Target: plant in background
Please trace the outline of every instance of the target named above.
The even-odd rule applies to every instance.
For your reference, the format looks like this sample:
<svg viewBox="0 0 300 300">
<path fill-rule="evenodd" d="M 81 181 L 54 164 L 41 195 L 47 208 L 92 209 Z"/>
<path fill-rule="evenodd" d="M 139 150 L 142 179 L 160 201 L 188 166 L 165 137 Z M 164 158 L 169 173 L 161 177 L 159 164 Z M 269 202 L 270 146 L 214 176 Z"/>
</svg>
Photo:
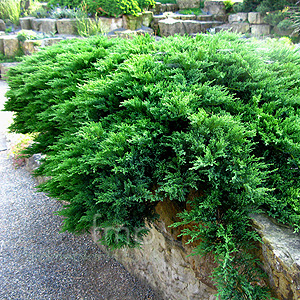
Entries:
<svg viewBox="0 0 300 300">
<path fill-rule="evenodd" d="M 19 23 L 19 19 L 21 11 L 21 0 L 0 0 L 0 18 L 6 20 L 8 20 L 14 24 L 14 25 L 18 25 Z"/>
<path fill-rule="evenodd" d="M 290 15 L 290 14 L 287 9 L 283 9 L 285 10 L 272 12 L 267 12 L 264 18 L 264 22 L 273 26 L 275 26 L 285 19 L 289 17 Z"/>
<path fill-rule="evenodd" d="M 88 13 L 92 14 L 94 16 L 95 14 L 107 16 L 112 17 L 118 17 L 124 14 L 127 14 L 137 16 L 137 14 L 141 12 L 141 8 L 140 8 L 137 0 L 85 0 L 83 5 L 85 5 Z"/>
<path fill-rule="evenodd" d="M 31 16 L 39 19 L 42 18 L 49 18 L 50 16 L 50 11 L 44 8 L 44 7 L 39 6 L 37 7 L 36 8 L 31 10 L 30 15 Z"/>
<path fill-rule="evenodd" d="M 186 15 L 198 15 L 202 14 L 202 9 L 200 8 L 192 8 L 190 9 L 186 9 L 178 11 L 178 13 Z"/>
<path fill-rule="evenodd" d="M 93 19 L 85 17 L 80 17 L 82 18 L 77 17 L 76 19 L 77 23 L 76 27 L 79 35 L 83 37 L 87 37 L 95 35 L 102 34 L 109 31 L 109 28 L 105 28 L 100 18 L 97 17 L 97 14 Z"/>
<path fill-rule="evenodd" d="M 106 229 L 102 242 L 112 247 L 137 246 L 136 231 L 157 218 L 154 209 L 158 202 L 166 199 L 179 203 L 182 208 L 181 221 L 173 226 L 185 225 L 183 232 L 196 245 L 194 254 L 214 253 L 217 266 L 213 274 L 220 297 L 226 299 L 247 299 L 258 300 L 271 298 L 263 282 L 259 263 L 251 253 L 254 243 L 260 241 L 258 234 L 251 230 L 251 213 L 263 212 L 298 231 L 300 227 L 300 126 L 299 101 L 300 53 L 283 40 L 245 40 L 232 33 L 222 32 L 215 35 L 198 35 L 194 38 L 174 36 L 156 42 L 154 38 L 140 36 L 131 40 L 111 39 L 101 36 L 80 40 L 66 41 L 25 58 L 22 64 L 10 69 L 8 99 L 4 109 L 17 112 L 11 130 L 22 133 L 39 132 L 27 153 L 42 153 L 48 155 L 35 175 L 51 176 L 51 180 L 39 187 L 51 196 L 69 202 L 60 213 L 65 217 L 63 229 L 73 232 L 86 232 L 93 226 Z"/>
<path fill-rule="evenodd" d="M 38 37 L 37 33 L 31 30 L 23 30 L 19 31 L 17 35 L 17 39 L 21 42 L 24 42 L 26 40 L 33 40 L 38 39 Z"/>
<path fill-rule="evenodd" d="M 279 29 L 283 31 L 286 31 L 293 30 L 293 28 L 294 22 L 290 19 L 286 19 L 282 20 L 281 22 L 279 22 L 277 26 L 278 28 Z"/>
<path fill-rule="evenodd" d="M 72 8 L 62 7 L 64 8 L 58 7 L 54 7 L 50 12 L 50 18 L 57 19 L 69 18 L 72 19 L 83 17 L 86 17 L 86 15 L 84 12 L 77 8 Z"/>
<path fill-rule="evenodd" d="M 232 0 L 226 0 L 224 1 L 223 1 L 225 6 L 226 12 L 226 13 L 230 13 L 233 9 L 234 3 Z"/>
<path fill-rule="evenodd" d="M 51 0 L 49 1 L 48 2 L 47 0 L 49 9 L 56 7 L 60 7 L 75 8 L 79 8 L 81 6 L 82 0 Z"/>
<path fill-rule="evenodd" d="M 138 4 L 138 5 L 141 9 L 142 10 L 147 10 L 152 7 L 155 7 L 155 0 L 137 0 Z"/>
</svg>

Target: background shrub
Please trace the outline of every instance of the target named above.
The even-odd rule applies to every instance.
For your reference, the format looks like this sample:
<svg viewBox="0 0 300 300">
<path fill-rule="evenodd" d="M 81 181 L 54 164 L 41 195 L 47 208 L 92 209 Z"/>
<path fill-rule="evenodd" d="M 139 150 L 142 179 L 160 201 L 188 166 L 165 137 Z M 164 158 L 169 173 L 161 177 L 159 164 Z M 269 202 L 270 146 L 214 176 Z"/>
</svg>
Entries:
<svg viewBox="0 0 300 300">
<path fill-rule="evenodd" d="M 154 209 L 157 202 L 167 198 L 180 203 L 183 208 L 181 219 L 175 226 L 190 224 L 182 233 L 200 244 L 195 249 L 196 254 L 214 252 L 218 266 L 214 273 L 220 296 L 225 299 L 241 299 L 249 297 L 258 300 L 270 298 L 267 291 L 260 283 L 261 272 L 257 260 L 247 252 L 259 238 L 251 229 L 250 212 L 264 212 L 298 231 L 300 188 L 299 173 L 300 141 L 299 98 L 300 54 L 285 40 L 248 41 L 226 32 L 215 35 L 199 35 L 195 37 L 171 37 L 155 42 L 154 38 L 141 37 L 131 40 L 108 39 L 104 37 L 64 42 L 25 58 L 23 63 L 10 70 L 8 98 L 5 108 L 16 112 L 16 117 L 11 129 L 21 133 L 39 133 L 29 152 L 34 153 L 40 151 L 48 156 L 36 174 L 53 177 L 40 188 L 55 197 L 70 203 L 59 213 L 66 217 L 63 229 L 81 233 L 94 225 L 107 229 L 102 242 L 113 247 L 137 245 L 136 228 L 142 228 L 146 221 L 151 223 L 156 217 Z M 147 233 L 146 227 L 140 234 Z"/>
</svg>

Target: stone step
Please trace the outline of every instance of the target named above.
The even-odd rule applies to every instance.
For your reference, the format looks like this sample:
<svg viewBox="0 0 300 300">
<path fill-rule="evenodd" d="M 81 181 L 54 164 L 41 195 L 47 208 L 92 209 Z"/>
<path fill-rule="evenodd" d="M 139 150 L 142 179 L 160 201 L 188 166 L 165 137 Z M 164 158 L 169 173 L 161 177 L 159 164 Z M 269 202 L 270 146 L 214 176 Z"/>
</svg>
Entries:
<svg viewBox="0 0 300 300">
<path fill-rule="evenodd" d="M 0 65 L 0 69 L 1 79 L 6 80 L 6 76 L 5 76 L 7 72 L 10 68 L 15 66 L 19 64 L 19 62 L 13 62 L 11 63 L 1 63 Z"/>
<path fill-rule="evenodd" d="M 222 22 L 218 21 L 209 21 L 187 20 L 182 20 L 178 19 L 168 18 L 169 19 L 160 20 L 158 23 L 160 31 L 160 35 L 165 37 L 170 36 L 176 34 L 184 35 L 187 34 L 203 33 L 207 32 L 208 29 L 213 28 L 222 24 Z"/>
</svg>

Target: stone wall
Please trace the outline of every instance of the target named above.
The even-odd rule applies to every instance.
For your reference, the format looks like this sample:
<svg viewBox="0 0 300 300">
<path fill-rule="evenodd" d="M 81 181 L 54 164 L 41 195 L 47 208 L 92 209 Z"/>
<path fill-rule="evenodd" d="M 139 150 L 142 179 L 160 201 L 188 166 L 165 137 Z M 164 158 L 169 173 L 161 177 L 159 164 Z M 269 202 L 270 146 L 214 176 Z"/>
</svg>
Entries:
<svg viewBox="0 0 300 300">
<path fill-rule="evenodd" d="M 152 226 L 149 234 L 143 241 L 142 247 L 138 249 L 109 250 L 98 243 L 101 249 L 113 256 L 130 272 L 140 279 L 147 282 L 156 290 L 160 292 L 163 299 L 174 300 L 216 300 L 216 290 L 210 278 L 212 270 L 215 266 L 212 255 L 204 257 L 194 256 L 188 256 L 195 245 L 185 245 L 186 240 L 176 238 L 181 229 L 171 229 L 167 227 L 176 221 L 176 215 L 180 210 L 176 203 L 169 201 L 165 201 L 157 205 L 156 209 L 161 218 Z M 292 230 L 274 223 L 271 219 L 263 215 L 254 215 L 253 220 L 254 227 L 262 237 L 263 243 L 259 248 L 256 253 L 263 263 L 263 267 L 268 275 L 267 284 L 272 288 L 272 294 L 280 300 L 293 300 L 300 299 L 300 236 L 292 232 Z M 100 237 L 96 230 L 92 230 L 92 236 L 95 242 L 99 241 Z"/>
</svg>

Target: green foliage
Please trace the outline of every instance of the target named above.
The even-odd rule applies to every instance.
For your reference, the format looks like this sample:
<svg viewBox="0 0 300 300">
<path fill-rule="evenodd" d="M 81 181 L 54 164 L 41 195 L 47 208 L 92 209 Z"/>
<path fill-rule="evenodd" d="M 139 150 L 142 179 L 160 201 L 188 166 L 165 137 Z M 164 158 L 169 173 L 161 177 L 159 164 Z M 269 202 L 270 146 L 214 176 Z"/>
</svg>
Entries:
<svg viewBox="0 0 300 300">
<path fill-rule="evenodd" d="M 290 19 L 285 19 L 280 22 L 279 23 L 277 26 L 279 29 L 285 31 L 293 29 L 294 22 Z"/>
<path fill-rule="evenodd" d="M 86 9 L 89 13 L 93 14 L 97 13 L 103 15 L 115 17 L 118 17 L 124 14 L 136 15 L 141 12 L 141 8 L 140 8 L 137 0 L 85 0 L 85 5 Z M 147 2 L 149 1 L 145 1 L 145 3 Z"/>
<path fill-rule="evenodd" d="M 225 6 L 226 12 L 229 13 L 233 10 L 234 2 L 231 0 L 227 0 L 223 1 Z"/>
<path fill-rule="evenodd" d="M 34 40 L 38 39 L 38 37 L 37 33 L 31 30 L 23 30 L 19 31 L 17 35 L 17 39 L 21 42 L 24 42 L 26 40 Z"/>
<path fill-rule="evenodd" d="M 48 2 L 48 6 L 49 8 L 60 7 L 75 8 L 79 8 L 81 6 L 82 0 L 49 0 L 51 1 L 46 1 Z"/>
<path fill-rule="evenodd" d="M 289 16 L 289 13 L 285 10 L 283 11 L 278 11 L 270 13 L 267 13 L 264 18 L 264 22 L 273 26 L 275 26 L 279 24 L 282 21 Z"/>
<path fill-rule="evenodd" d="M 50 18 L 57 19 L 69 18 L 72 19 L 83 17 L 87 17 L 85 13 L 79 9 L 75 8 L 59 7 L 55 7 L 51 9 L 50 14 L 49 13 Z"/>
<path fill-rule="evenodd" d="M 101 19 L 96 16 L 92 19 L 93 18 L 80 17 L 82 18 L 76 18 L 76 27 L 79 35 L 83 37 L 87 37 L 95 35 L 102 34 L 109 31 L 109 28 L 105 28 L 105 27 L 102 22 Z"/>
<path fill-rule="evenodd" d="M 202 13 L 202 9 L 200 8 L 192 8 L 190 9 L 186 9 L 178 11 L 178 13 L 186 15 L 201 15 Z"/>
<path fill-rule="evenodd" d="M 21 0 L 0 0 L 0 18 L 6 20 L 8 20 L 14 24 L 14 25 L 18 25 L 19 23 L 19 19 L 21 11 Z"/>
<path fill-rule="evenodd" d="M 100 37 L 64 42 L 25 58 L 23 63 L 10 70 L 8 98 L 5 109 L 17 112 L 11 130 L 22 133 L 39 133 L 28 152 L 48 154 L 36 174 L 52 177 L 41 188 L 51 196 L 69 202 L 59 214 L 65 216 L 64 229 L 74 232 L 82 232 L 95 226 L 104 230 L 103 243 L 115 247 L 136 246 L 139 236 L 146 234 L 145 222 L 151 223 L 156 217 L 154 208 L 158 201 L 165 199 L 180 202 L 182 207 L 181 221 L 173 226 L 188 225 L 182 233 L 199 245 L 194 249 L 195 254 L 215 253 L 217 267 L 213 275 L 222 299 L 270 299 L 269 295 L 261 283 L 261 272 L 258 262 L 248 251 L 259 238 L 251 228 L 250 213 L 262 211 L 279 221 L 299 229 L 300 223 L 300 170 L 300 119 L 299 115 L 300 99 L 300 54 L 285 40 L 248 41 L 227 31 L 214 35 L 199 35 L 195 37 L 170 37 L 157 42 L 148 36 L 125 40 Z"/>
<path fill-rule="evenodd" d="M 245 12 L 256 11 L 264 13 L 269 12 L 280 10 L 281 10 L 288 6 L 295 5 L 297 1 L 298 0 L 275 0 L 277 1 L 269 0 L 244 0 L 242 4 L 239 4 L 236 8 L 237 11 L 243 11 Z"/>
</svg>

